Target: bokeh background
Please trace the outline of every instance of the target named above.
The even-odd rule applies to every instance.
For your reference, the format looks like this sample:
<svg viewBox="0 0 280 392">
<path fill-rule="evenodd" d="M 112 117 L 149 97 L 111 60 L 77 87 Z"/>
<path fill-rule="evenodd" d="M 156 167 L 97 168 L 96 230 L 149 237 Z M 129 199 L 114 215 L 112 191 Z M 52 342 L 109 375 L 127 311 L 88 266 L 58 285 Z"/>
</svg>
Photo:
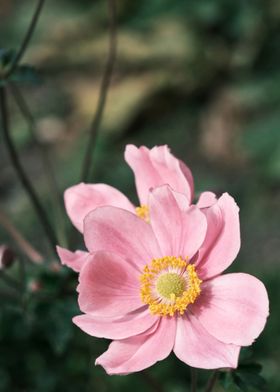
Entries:
<svg viewBox="0 0 280 392">
<path fill-rule="evenodd" d="M 233 195 L 240 206 L 242 246 L 239 256 L 230 270 L 250 273 L 265 281 L 271 301 L 271 314 L 266 329 L 250 350 L 244 350 L 242 357 L 251 356 L 263 365 L 262 374 L 267 380 L 267 392 L 280 391 L 280 313 L 279 306 L 280 256 L 280 2 L 276 0 L 187 0 L 144 0 L 140 1 L 118 0 L 118 58 L 104 116 L 94 152 L 92 182 L 103 182 L 115 186 L 136 201 L 133 176 L 122 157 L 126 143 L 150 146 L 168 144 L 175 155 L 185 161 L 193 171 L 197 195 L 204 190 L 211 190 L 219 194 L 226 191 Z M 51 253 L 36 215 L 11 166 L 1 132 L 0 139 L 0 207 L 19 230 L 45 257 L 43 265 L 37 266 L 24 259 L 11 236 L 0 226 L 0 242 L 10 245 L 24 262 L 24 272 L 17 260 L 8 272 L 17 279 L 23 276 L 22 301 L 2 295 L 0 303 L 0 391 L 26 392 L 81 391 L 160 391 L 181 392 L 189 390 L 190 370 L 173 356 L 145 372 L 123 377 L 108 377 L 100 367 L 94 367 L 94 359 L 105 350 L 109 342 L 88 337 L 72 324 L 71 318 L 78 313 L 75 274 L 65 268 L 58 268 L 57 260 Z M 108 38 L 107 9 L 105 0 L 56 1 L 48 0 L 45 5 L 35 35 L 23 61 L 36 67 L 40 71 L 41 83 L 22 83 L 20 87 L 36 120 L 37 137 L 49 155 L 61 194 L 66 187 L 80 182 L 81 165 L 88 139 L 88 130 L 96 106 L 101 76 L 107 56 Z M 59 214 L 55 206 L 40 153 L 24 119 L 10 95 L 9 106 L 12 133 L 22 161 L 42 201 L 63 245 L 70 239 L 73 247 L 83 247 L 82 239 L 71 226 L 65 214 Z M 33 12 L 35 1 L 0 0 L 0 48 L 17 48 Z M 199 370 L 199 383 L 203 386 L 209 373 Z M 223 391 L 222 386 L 217 385 L 216 391 Z"/>
</svg>

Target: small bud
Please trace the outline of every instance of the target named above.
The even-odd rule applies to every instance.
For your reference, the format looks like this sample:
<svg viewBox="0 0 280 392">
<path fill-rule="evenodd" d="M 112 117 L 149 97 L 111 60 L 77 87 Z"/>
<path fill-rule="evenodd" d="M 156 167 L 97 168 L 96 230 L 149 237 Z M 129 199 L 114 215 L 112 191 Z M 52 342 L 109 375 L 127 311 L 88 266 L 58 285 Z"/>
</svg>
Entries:
<svg viewBox="0 0 280 392">
<path fill-rule="evenodd" d="M 3 269 L 10 267 L 13 263 L 15 259 L 15 255 L 12 249 L 5 245 L 0 245 L 0 270 Z"/>
<path fill-rule="evenodd" d="M 43 287 L 41 282 L 37 280 L 34 279 L 30 281 L 28 285 L 29 290 L 33 293 L 35 293 L 41 291 Z"/>
</svg>

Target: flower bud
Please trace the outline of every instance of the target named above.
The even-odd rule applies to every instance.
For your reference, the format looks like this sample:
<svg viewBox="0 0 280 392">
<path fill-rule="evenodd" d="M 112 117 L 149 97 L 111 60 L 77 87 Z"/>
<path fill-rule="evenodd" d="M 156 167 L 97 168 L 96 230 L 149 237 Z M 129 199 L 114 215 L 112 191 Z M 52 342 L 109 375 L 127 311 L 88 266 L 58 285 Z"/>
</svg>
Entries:
<svg viewBox="0 0 280 392">
<path fill-rule="evenodd" d="M 0 245 L 0 270 L 3 269 L 7 268 L 11 266 L 15 259 L 15 255 L 12 249 L 9 247 L 5 245 Z"/>
</svg>

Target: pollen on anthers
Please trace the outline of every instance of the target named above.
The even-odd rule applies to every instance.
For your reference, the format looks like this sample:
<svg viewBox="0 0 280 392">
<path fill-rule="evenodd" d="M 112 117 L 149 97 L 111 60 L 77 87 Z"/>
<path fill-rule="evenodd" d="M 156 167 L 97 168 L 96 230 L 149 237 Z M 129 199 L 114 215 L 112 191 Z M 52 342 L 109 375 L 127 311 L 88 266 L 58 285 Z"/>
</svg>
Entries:
<svg viewBox="0 0 280 392">
<path fill-rule="evenodd" d="M 151 263 L 145 266 L 142 274 L 140 277 L 140 293 L 141 299 L 145 304 L 149 305 L 149 309 L 152 314 L 162 316 L 173 316 L 176 314 L 183 315 L 188 305 L 194 303 L 201 291 L 200 285 L 202 281 L 199 278 L 195 270 L 195 266 L 187 262 L 187 260 L 180 257 L 170 256 L 166 256 L 162 258 L 153 259 Z"/>
</svg>

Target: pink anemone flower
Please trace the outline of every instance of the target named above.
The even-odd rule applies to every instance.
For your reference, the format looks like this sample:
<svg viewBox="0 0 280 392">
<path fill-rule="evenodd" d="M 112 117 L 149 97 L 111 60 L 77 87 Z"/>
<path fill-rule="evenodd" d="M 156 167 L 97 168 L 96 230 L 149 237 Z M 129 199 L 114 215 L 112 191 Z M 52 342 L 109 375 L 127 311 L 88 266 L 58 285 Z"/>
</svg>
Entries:
<svg viewBox="0 0 280 392">
<path fill-rule="evenodd" d="M 194 190 L 193 179 L 190 169 L 181 161 L 172 155 L 167 146 L 157 146 L 150 149 L 144 146 L 138 148 L 133 145 L 127 145 L 125 152 L 125 160 L 134 172 L 136 187 L 140 203 L 138 207 L 134 206 L 125 195 L 113 187 L 105 184 L 89 184 L 81 183 L 66 189 L 64 197 L 66 210 L 69 217 L 74 226 L 82 233 L 84 220 L 87 214 L 98 207 L 107 205 L 122 208 L 133 213 L 146 220 L 149 220 L 149 191 L 154 188 L 166 184 L 170 185 L 172 189 L 185 195 L 185 201 L 188 206 L 192 203 Z M 88 252 L 80 251 L 72 252 L 59 246 L 57 250 L 62 263 L 73 269 L 78 273 L 88 257 Z M 212 204 L 216 201 L 215 195 L 210 192 L 202 193 L 198 202 L 198 206 L 202 207 L 206 207 Z"/>
<path fill-rule="evenodd" d="M 180 360 L 193 367 L 209 369 L 237 366 L 240 347 L 251 345 L 264 328 L 268 314 L 268 297 L 264 285 L 253 276 L 243 273 L 220 274 L 234 261 L 240 247 L 239 210 L 232 197 L 224 193 L 213 206 L 202 210 L 183 202 L 185 196 L 172 191 L 169 186 L 161 186 L 150 192 L 149 201 L 150 224 L 127 210 L 109 206 L 100 207 L 88 214 L 84 222 L 84 239 L 90 254 L 79 275 L 79 307 L 84 314 L 74 317 L 73 322 L 89 335 L 113 340 L 107 351 L 96 360 L 96 364 L 103 366 L 108 374 L 126 374 L 142 370 L 165 358 L 173 351 Z"/>
</svg>

